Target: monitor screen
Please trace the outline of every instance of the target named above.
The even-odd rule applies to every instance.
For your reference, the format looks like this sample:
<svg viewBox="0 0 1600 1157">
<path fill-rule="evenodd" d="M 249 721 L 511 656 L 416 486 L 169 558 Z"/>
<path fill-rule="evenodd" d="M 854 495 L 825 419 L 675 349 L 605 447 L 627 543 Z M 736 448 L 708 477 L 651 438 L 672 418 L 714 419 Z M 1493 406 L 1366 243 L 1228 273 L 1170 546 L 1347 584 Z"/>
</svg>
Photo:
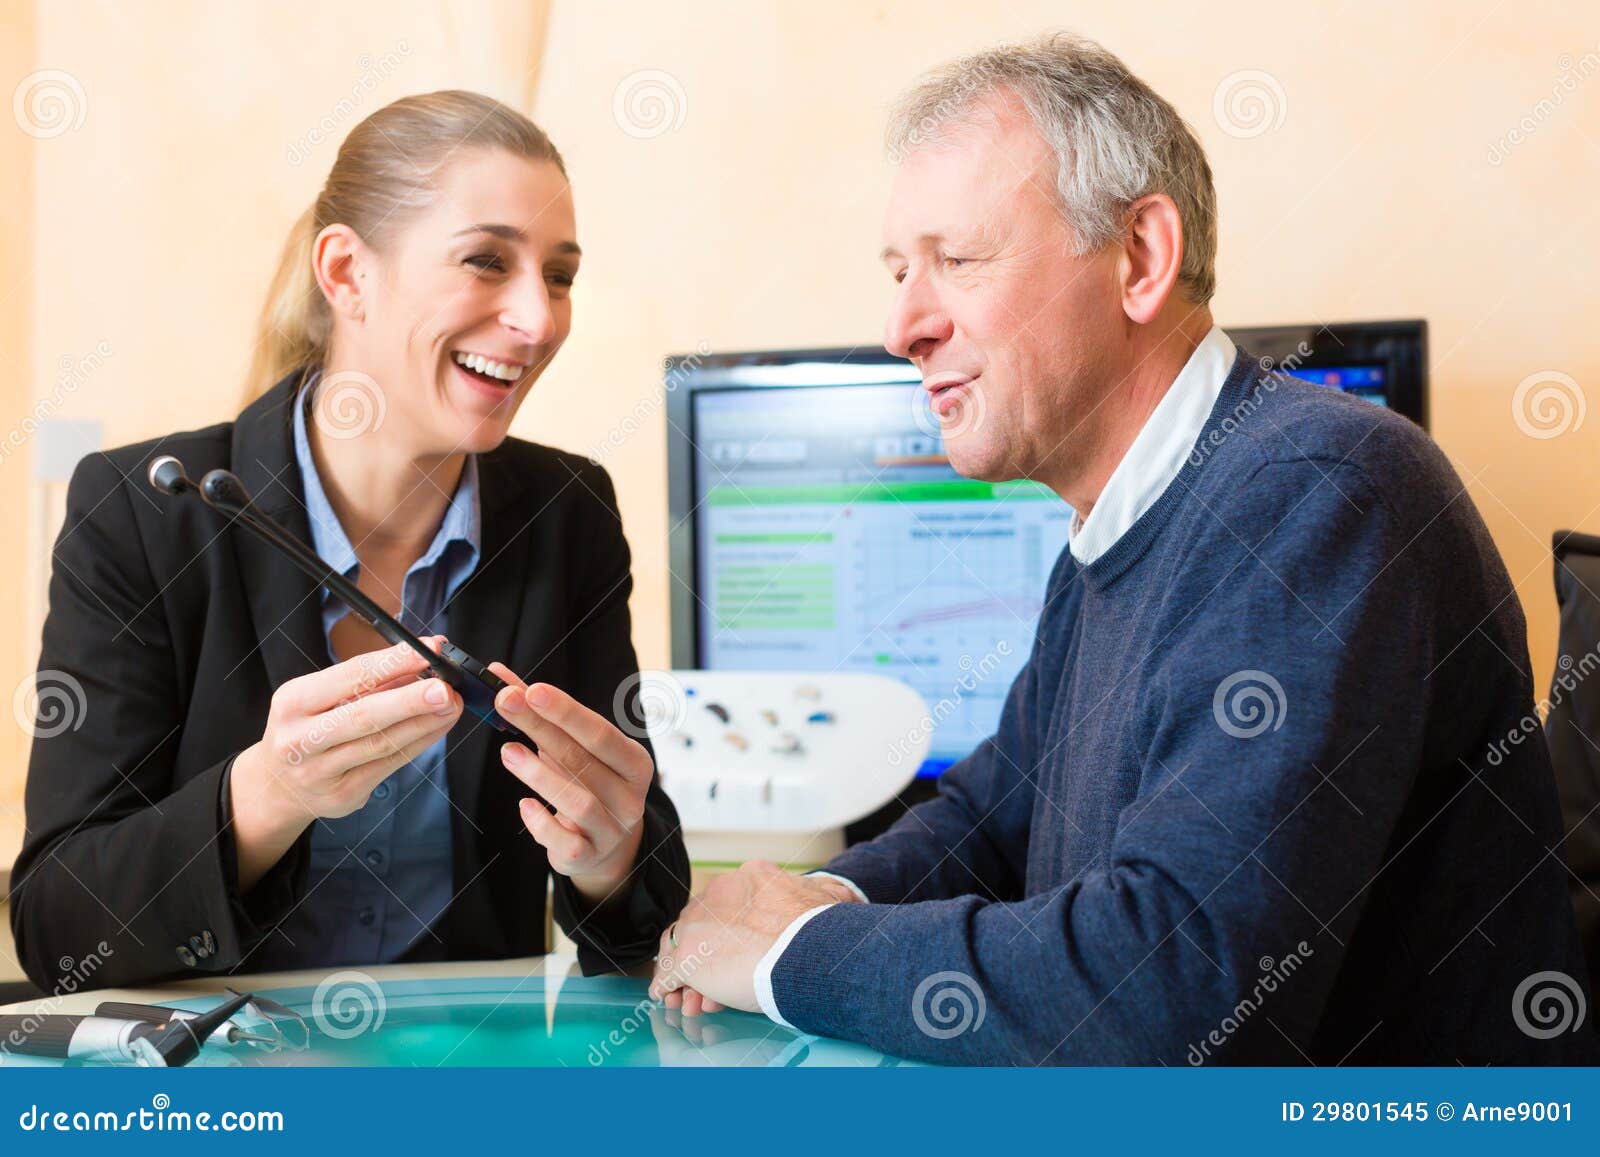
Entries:
<svg viewBox="0 0 1600 1157">
<path fill-rule="evenodd" d="M 1379 365 L 1365 366 L 1342 366 L 1319 369 L 1306 367 L 1285 367 L 1283 371 L 1289 375 L 1309 382 L 1334 388 L 1383 406 L 1389 406 L 1386 367 Z"/>
<path fill-rule="evenodd" d="M 918 382 L 767 388 L 727 388 L 696 391 L 692 419 L 698 451 L 694 463 L 699 665 L 713 669 L 871 671 L 903 679 L 928 703 L 928 753 L 919 774 L 936 774 L 992 733 L 1008 688 L 1026 660 L 1048 575 L 1066 541 L 1070 509 L 1041 484 L 993 484 L 960 478 L 949 465 Z M 919 745 L 908 735 L 901 758 Z"/>
</svg>

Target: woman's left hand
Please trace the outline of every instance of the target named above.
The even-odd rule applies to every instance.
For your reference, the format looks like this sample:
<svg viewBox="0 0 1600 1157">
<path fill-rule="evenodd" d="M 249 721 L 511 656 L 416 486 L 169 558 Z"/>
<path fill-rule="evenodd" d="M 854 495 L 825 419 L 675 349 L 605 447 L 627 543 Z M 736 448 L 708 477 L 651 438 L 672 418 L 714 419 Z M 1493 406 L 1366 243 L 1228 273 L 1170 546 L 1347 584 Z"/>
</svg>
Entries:
<svg viewBox="0 0 1600 1157">
<path fill-rule="evenodd" d="M 545 848 L 552 870 L 570 878 L 580 893 L 593 904 L 603 903 L 623 884 L 634 865 L 641 840 L 646 797 L 655 767 L 648 751 L 609 721 L 550 684 L 526 685 L 502 663 L 492 663 L 489 669 L 509 684 L 496 698 L 496 710 L 538 745 L 537 755 L 517 741 L 502 745 L 501 760 L 514 776 L 558 810 L 552 815 L 537 799 L 525 798 L 520 803 L 521 818 L 536 841 Z"/>
</svg>

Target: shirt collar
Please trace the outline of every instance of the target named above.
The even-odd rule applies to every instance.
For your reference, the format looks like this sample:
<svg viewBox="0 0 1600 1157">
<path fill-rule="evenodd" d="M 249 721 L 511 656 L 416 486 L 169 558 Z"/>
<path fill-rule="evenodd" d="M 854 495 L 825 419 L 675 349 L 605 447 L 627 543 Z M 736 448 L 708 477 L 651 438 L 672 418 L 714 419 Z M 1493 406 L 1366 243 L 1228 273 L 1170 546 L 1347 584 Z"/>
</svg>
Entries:
<svg viewBox="0 0 1600 1157">
<path fill-rule="evenodd" d="M 1235 344 L 1221 328 L 1214 325 L 1191 355 L 1118 464 L 1086 520 L 1075 513 L 1069 528 L 1069 550 L 1077 562 L 1087 566 L 1117 542 L 1172 484 L 1200 436 L 1236 358 Z"/>
<path fill-rule="evenodd" d="M 340 574 L 349 577 L 359 566 L 358 556 L 330 503 L 317 471 L 306 428 L 306 412 L 320 374 L 313 372 L 302 387 L 293 408 L 293 435 L 295 454 L 302 478 L 306 508 L 311 528 L 313 550 Z M 481 506 L 479 498 L 479 471 L 476 454 L 468 454 L 458 484 L 438 529 L 427 550 L 411 569 L 415 571 L 436 564 L 453 542 L 463 542 L 470 550 L 469 559 L 474 565 L 481 551 Z M 323 587 L 324 600 L 328 593 Z"/>
</svg>

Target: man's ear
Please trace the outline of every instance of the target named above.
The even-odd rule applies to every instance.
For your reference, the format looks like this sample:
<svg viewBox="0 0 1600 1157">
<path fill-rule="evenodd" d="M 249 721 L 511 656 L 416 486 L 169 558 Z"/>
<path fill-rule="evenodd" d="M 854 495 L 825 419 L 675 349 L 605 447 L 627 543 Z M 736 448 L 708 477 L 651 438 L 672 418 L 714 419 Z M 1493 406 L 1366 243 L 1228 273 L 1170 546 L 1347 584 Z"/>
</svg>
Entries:
<svg viewBox="0 0 1600 1157">
<path fill-rule="evenodd" d="M 1155 193 L 1138 199 L 1129 207 L 1129 224 L 1122 242 L 1122 252 L 1118 267 L 1122 306 L 1129 319 L 1138 324 L 1148 324 L 1158 316 L 1173 291 L 1182 262 L 1184 248 L 1180 215 L 1174 201 L 1165 194 Z"/>
<path fill-rule="evenodd" d="M 316 280 L 334 315 L 360 321 L 365 313 L 366 275 L 370 261 L 370 251 L 353 229 L 343 224 L 333 224 L 322 230 L 312 244 L 312 262 Z"/>
</svg>

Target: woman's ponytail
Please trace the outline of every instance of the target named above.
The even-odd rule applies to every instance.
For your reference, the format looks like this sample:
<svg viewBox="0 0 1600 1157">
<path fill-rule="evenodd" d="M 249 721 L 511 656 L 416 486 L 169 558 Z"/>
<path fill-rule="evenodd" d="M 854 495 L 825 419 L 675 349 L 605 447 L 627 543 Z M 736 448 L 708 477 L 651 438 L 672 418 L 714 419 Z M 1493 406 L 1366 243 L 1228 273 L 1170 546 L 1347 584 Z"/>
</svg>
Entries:
<svg viewBox="0 0 1600 1157">
<path fill-rule="evenodd" d="M 247 380 L 246 405 L 262 395 L 291 371 L 320 363 L 325 355 L 330 326 L 329 310 L 315 279 L 312 267 L 312 246 L 319 231 L 315 205 L 307 208 L 293 226 L 285 244 L 258 322 L 257 339 Z"/>
</svg>

